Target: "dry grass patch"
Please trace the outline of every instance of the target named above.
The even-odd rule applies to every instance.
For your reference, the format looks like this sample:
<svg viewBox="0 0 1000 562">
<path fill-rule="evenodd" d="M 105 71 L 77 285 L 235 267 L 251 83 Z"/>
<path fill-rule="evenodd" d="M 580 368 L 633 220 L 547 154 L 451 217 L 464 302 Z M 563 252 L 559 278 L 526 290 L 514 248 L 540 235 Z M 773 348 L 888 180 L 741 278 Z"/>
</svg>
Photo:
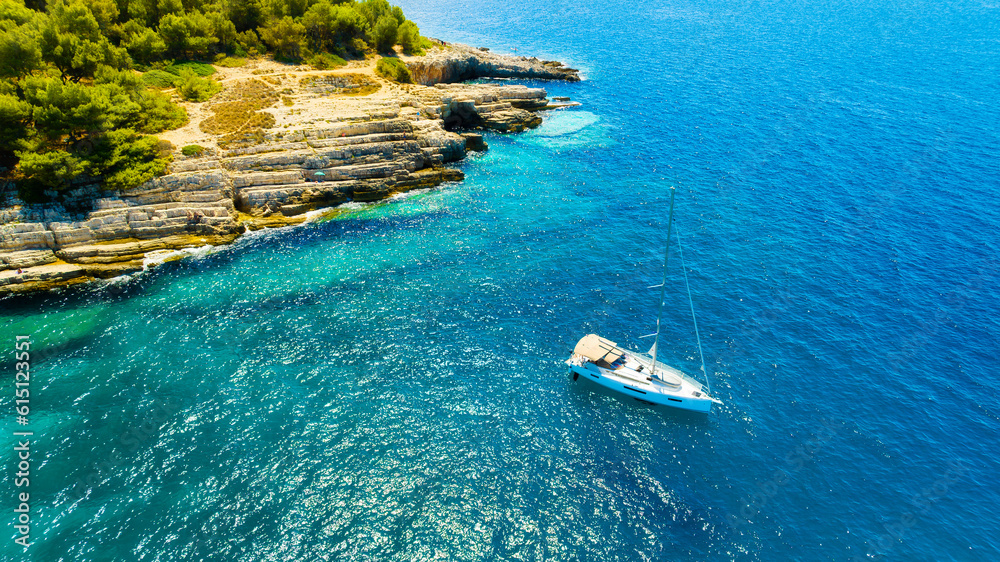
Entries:
<svg viewBox="0 0 1000 562">
<path fill-rule="evenodd" d="M 252 79 L 229 86 L 220 96 L 220 100 L 209 107 L 215 113 L 201 122 L 199 128 L 207 134 L 225 135 L 219 142 L 220 147 L 253 142 L 263 138 L 263 129 L 275 126 L 275 119 L 273 115 L 262 110 L 275 104 L 280 97 L 270 86 L 259 80 Z"/>
<path fill-rule="evenodd" d="M 343 75 L 310 76 L 303 78 L 300 82 L 301 87 L 315 93 L 329 95 L 364 96 L 376 92 L 381 88 L 381 84 L 369 77 L 361 74 L 341 74 Z"/>
<path fill-rule="evenodd" d="M 256 129 L 254 130 L 247 130 L 231 133 L 223 136 L 218 140 L 217 144 L 220 149 L 225 150 L 252 146 L 260 144 L 266 140 L 266 136 L 262 129 Z"/>
<path fill-rule="evenodd" d="M 259 111 L 274 104 L 278 101 L 278 94 L 266 84 L 258 80 L 249 80 L 229 86 L 224 93 L 220 96 L 220 100 L 209 107 L 215 114 L 203 120 L 199 126 L 203 132 L 211 134 L 223 134 L 235 132 L 249 128 L 266 128 L 274 125 L 274 117 L 269 113 Z"/>
</svg>

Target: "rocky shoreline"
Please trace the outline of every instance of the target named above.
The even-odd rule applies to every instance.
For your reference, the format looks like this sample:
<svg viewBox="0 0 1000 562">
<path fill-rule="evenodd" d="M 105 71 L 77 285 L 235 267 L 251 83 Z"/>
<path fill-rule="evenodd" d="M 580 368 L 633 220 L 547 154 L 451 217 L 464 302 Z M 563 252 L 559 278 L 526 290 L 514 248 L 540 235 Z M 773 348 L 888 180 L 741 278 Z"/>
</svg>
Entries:
<svg viewBox="0 0 1000 562">
<path fill-rule="evenodd" d="M 545 89 L 513 85 L 453 83 L 474 78 L 509 78 L 579 80 L 577 71 L 555 62 L 519 57 L 507 57 L 460 45 L 440 45 L 421 57 L 402 57 L 417 84 L 396 84 L 368 73 L 381 93 L 368 96 L 341 95 L 336 88 L 317 87 L 358 70 L 358 66 L 327 72 L 309 72 L 305 80 L 288 73 L 274 74 L 270 81 L 288 93 L 276 107 L 265 109 L 277 115 L 275 126 L 235 143 L 216 143 L 217 138 L 198 139 L 209 145 L 204 156 L 185 158 L 178 151 L 168 173 L 126 193 L 103 193 L 100 185 L 83 185 L 75 192 L 91 209 L 71 214 L 60 206 L 31 206 L 12 200 L 0 211 L 0 295 L 31 293 L 140 271 L 155 252 L 230 243 L 246 231 L 303 223 L 309 211 L 353 201 L 376 201 L 398 193 L 463 179 L 463 172 L 446 166 L 465 157 L 467 151 L 486 149 L 479 131 L 520 132 L 542 123 L 538 110 L 565 105 L 549 102 Z"/>
</svg>

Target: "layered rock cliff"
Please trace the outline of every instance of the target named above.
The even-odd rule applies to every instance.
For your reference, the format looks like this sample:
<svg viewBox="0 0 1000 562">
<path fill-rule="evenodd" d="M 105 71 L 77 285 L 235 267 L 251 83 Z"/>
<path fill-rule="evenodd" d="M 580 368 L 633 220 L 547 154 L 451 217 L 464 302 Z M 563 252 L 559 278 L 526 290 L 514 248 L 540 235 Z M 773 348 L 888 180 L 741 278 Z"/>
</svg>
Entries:
<svg viewBox="0 0 1000 562">
<path fill-rule="evenodd" d="M 420 57 L 404 58 L 415 83 L 426 85 L 460 82 L 480 78 L 511 78 L 580 81 L 578 70 L 566 67 L 561 62 L 540 60 L 536 58 L 506 56 L 460 44 L 442 44 Z"/>
<path fill-rule="evenodd" d="M 383 88 L 379 96 L 341 97 L 316 86 L 316 73 L 312 71 L 294 92 L 292 102 L 270 110 L 276 114 L 276 126 L 237 142 L 210 145 L 205 156 L 187 159 L 177 153 L 168 173 L 126 193 L 103 193 L 86 213 L 71 214 L 58 207 L 9 206 L 0 212 L 0 294 L 31 292 L 139 271 L 153 252 L 228 243 L 247 230 L 304 222 L 306 212 L 351 201 L 376 201 L 395 193 L 462 179 L 462 172 L 445 166 L 464 157 L 467 149 L 485 149 L 481 135 L 456 130 L 485 129 L 506 132 L 520 132 L 542 122 L 535 111 L 548 106 L 545 90 L 515 85 L 474 84 L 400 85 L 372 77 Z M 291 84 L 288 72 L 275 79 Z"/>
</svg>

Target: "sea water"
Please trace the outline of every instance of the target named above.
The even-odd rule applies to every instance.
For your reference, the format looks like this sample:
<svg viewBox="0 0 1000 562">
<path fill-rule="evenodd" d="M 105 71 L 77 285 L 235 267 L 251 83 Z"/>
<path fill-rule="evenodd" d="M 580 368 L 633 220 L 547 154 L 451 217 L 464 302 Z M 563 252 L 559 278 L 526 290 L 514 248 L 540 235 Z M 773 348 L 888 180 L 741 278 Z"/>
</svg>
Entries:
<svg viewBox="0 0 1000 562">
<path fill-rule="evenodd" d="M 991 2 L 661 0 L 654 2 L 401 2 L 426 35 L 567 63 L 582 70 L 583 83 L 528 83 L 581 102 L 580 107 L 546 113 L 541 128 L 519 135 L 486 135 L 491 150 L 460 163 L 467 179 L 295 228 L 253 233 L 229 247 L 158 265 L 143 274 L 53 295 L 0 301 L 3 343 L 12 354 L 16 335 L 32 336 L 30 425 L 5 414 L 2 509 L 8 521 L 3 560 L 102 560 L 994 560 L 1000 558 L 998 470 L 998 187 L 1000 183 L 1000 6 Z M 712 390 L 724 403 L 705 416 L 652 407 L 570 378 L 563 363 L 580 337 L 591 332 L 643 351 L 654 328 L 671 186 Z M 700 363 L 674 238 L 664 308 L 661 358 L 698 376 Z M 30 429 L 30 549 L 15 544 L 17 445 Z M 13 402 L 12 361 L 2 391 Z"/>
</svg>

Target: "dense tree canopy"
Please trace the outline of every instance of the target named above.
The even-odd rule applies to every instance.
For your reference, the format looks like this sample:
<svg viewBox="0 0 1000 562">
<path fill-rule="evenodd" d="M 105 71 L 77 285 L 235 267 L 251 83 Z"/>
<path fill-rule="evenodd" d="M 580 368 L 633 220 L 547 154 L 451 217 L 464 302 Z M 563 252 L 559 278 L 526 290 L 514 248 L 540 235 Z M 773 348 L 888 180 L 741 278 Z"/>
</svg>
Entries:
<svg viewBox="0 0 1000 562">
<path fill-rule="evenodd" d="M 165 76 L 173 60 L 210 60 L 214 57 L 259 55 L 269 51 L 281 59 L 332 61 L 373 51 L 388 52 L 397 44 L 410 54 L 430 45 L 413 22 L 406 20 L 401 9 L 379 0 L 0 0 L 0 165 L 26 196 L 67 189 L 83 177 L 100 177 L 109 188 L 128 189 L 163 171 L 166 162 L 151 134 L 179 126 L 186 121 L 185 111 L 157 89 L 157 78 L 144 79 L 140 72 Z M 188 99 L 203 99 L 218 90 L 218 84 L 188 72 L 166 81 Z"/>
</svg>

